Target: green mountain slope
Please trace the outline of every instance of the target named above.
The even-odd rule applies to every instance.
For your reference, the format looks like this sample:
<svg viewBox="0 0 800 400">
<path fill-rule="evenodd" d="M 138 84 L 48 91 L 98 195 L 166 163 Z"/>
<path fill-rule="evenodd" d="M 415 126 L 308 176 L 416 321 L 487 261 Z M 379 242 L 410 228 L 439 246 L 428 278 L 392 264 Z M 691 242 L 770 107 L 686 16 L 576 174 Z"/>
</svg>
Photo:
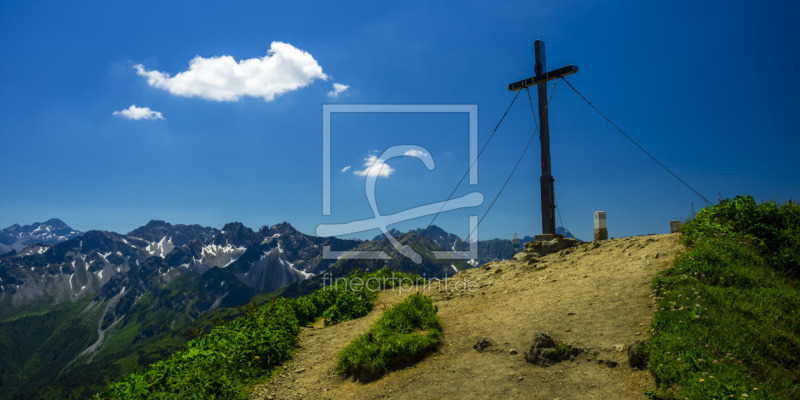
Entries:
<svg viewBox="0 0 800 400">
<path fill-rule="evenodd" d="M 8 397 L 12 394 L 33 388 L 48 381 L 53 371 L 57 373 L 67 366 L 81 351 L 98 339 L 97 321 L 102 310 L 92 304 L 91 298 L 85 298 L 74 303 L 66 304 L 50 310 L 32 311 L 22 315 L 0 321 L 0 362 L 3 379 L 0 383 L 0 397 Z"/>
</svg>

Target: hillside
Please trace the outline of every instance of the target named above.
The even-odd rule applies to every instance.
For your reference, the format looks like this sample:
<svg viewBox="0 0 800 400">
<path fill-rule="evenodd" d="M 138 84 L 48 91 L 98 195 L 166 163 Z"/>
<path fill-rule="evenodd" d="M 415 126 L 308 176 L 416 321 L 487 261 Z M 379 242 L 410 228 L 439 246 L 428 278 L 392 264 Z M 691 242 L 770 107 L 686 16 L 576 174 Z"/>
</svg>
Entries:
<svg viewBox="0 0 800 400">
<path fill-rule="evenodd" d="M 448 280 L 424 289 L 438 307 L 444 334 L 443 344 L 438 351 L 412 367 L 392 372 L 374 382 L 364 383 L 345 378 L 335 373 L 336 354 L 351 340 L 363 333 L 385 308 L 407 296 L 409 292 L 385 291 L 378 298 L 378 306 L 367 317 L 328 327 L 303 328 L 300 334 L 300 347 L 278 376 L 253 389 L 253 399 L 348 398 L 359 399 L 392 398 L 409 399 L 432 398 L 591 398 L 642 399 L 644 390 L 656 386 L 650 374 L 628 368 L 626 347 L 647 336 L 646 331 L 653 317 L 653 293 L 650 284 L 656 273 L 670 266 L 677 250 L 681 249 L 677 234 L 625 238 L 585 244 L 543 257 L 536 263 L 504 261 L 462 271 Z M 530 347 L 535 333 L 543 332 L 585 350 L 579 357 L 546 368 L 527 363 L 523 355 Z M 480 353 L 472 347 L 484 337 L 492 344 Z M 466 282 L 474 291 L 460 290 Z"/>
<path fill-rule="evenodd" d="M 433 225 L 424 238 L 418 231 L 394 232 L 399 242 L 412 245 L 424 255 L 422 264 L 416 264 L 398 253 L 383 235 L 371 241 L 346 240 L 305 235 L 286 222 L 253 230 L 240 223 L 230 223 L 219 229 L 197 225 L 171 224 L 157 219 L 124 235 L 95 230 L 79 235 L 60 220 L 53 219 L 44 224 L 13 226 L 0 232 L 7 242 L 36 237 L 35 244 L 0 255 L 0 351 L 0 383 L 0 398 L 83 398 L 136 369 L 165 358 L 185 345 L 194 329 L 207 330 L 215 316 L 237 314 L 235 308 L 256 296 L 263 296 L 280 291 L 287 297 L 297 297 L 319 288 L 323 278 L 347 276 L 355 270 L 377 270 L 386 266 L 428 277 L 443 277 L 481 262 L 511 257 L 511 241 L 499 239 L 479 242 L 479 260 L 435 260 L 429 252 L 450 248 L 462 240 Z M 320 251 L 325 245 L 337 250 L 380 250 L 389 255 L 390 260 L 325 260 Z M 49 233 L 59 233 L 49 243 Z"/>
</svg>

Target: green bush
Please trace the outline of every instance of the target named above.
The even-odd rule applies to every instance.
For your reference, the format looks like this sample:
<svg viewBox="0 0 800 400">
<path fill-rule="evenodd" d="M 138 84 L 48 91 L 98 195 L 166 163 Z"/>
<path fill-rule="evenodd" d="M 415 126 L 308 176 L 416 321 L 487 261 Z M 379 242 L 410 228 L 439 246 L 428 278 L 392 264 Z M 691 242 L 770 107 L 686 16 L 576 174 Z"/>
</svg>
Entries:
<svg viewBox="0 0 800 400">
<path fill-rule="evenodd" d="M 255 303 L 238 308 L 242 316 L 228 322 L 222 321 L 207 334 L 189 342 L 186 349 L 174 354 L 166 360 L 156 362 L 140 373 L 135 373 L 117 383 L 112 384 L 102 393 L 95 395 L 95 399 L 227 399 L 242 398 L 245 386 L 254 380 L 268 375 L 279 365 L 290 358 L 297 343 L 297 336 L 301 325 L 307 324 L 324 315 L 327 323 L 335 323 L 365 315 L 371 309 L 379 288 L 365 288 L 353 283 L 369 279 L 383 281 L 403 278 L 408 281 L 416 280 L 408 275 L 386 269 L 370 274 L 357 273 L 332 285 L 297 299 L 276 298 L 259 307 Z"/>
<path fill-rule="evenodd" d="M 728 237 L 734 240 L 747 242 L 762 256 L 771 267 L 799 278 L 800 274 L 800 204 L 795 203 L 779 205 L 772 201 L 757 204 L 751 196 L 738 196 L 733 200 L 725 199 L 715 206 L 702 209 L 695 217 L 684 225 L 681 230 L 687 245 L 691 245 L 699 240 L 717 237 Z"/>
<path fill-rule="evenodd" d="M 349 291 L 343 291 L 337 296 L 334 304 L 323 313 L 324 322 L 325 326 L 361 317 L 365 315 L 372 309 L 373 305 L 371 297 L 365 292 L 354 293 Z"/>
<path fill-rule="evenodd" d="M 357 272 L 345 280 L 337 280 L 334 285 L 326 287 L 319 295 L 324 295 L 329 292 L 335 293 L 333 304 L 324 311 L 323 316 L 325 325 L 330 325 L 361 317 L 367 314 L 372 308 L 378 291 L 393 288 L 404 283 L 417 284 L 424 283 L 425 279 L 384 268 L 373 273 L 367 274 Z"/>
<path fill-rule="evenodd" d="M 682 233 L 689 250 L 675 258 L 673 267 L 660 273 L 653 282 L 658 308 L 652 327 L 653 336 L 648 343 L 649 358 L 648 365 L 659 383 L 659 388 L 650 394 L 666 398 L 715 399 L 727 398 L 776 399 L 800 398 L 800 289 L 797 285 L 798 257 L 800 220 L 797 205 L 776 206 L 772 201 L 758 205 L 748 196 L 741 196 L 700 211 L 695 218 L 682 226 Z"/>
<path fill-rule="evenodd" d="M 302 325 L 304 325 L 314 321 L 318 315 L 317 310 L 317 303 L 309 296 L 305 296 L 293 300 L 293 306 L 298 322 Z"/>
<path fill-rule="evenodd" d="M 356 376 L 362 379 L 372 379 L 384 373 L 390 368 L 402 366 L 423 356 L 438 346 L 441 336 L 441 325 L 439 321 L 436 308 L 429 297 L 418 293 L 410 296 L 404 301 L 388 310 L 378 319 L 368 332 L 353 341 L 340 352 L 337 367 L 338 372 Z"/>
<path fill-rule="evenodd" d="M 173 354 L 169 359 L 152 364 L 142 373 L 136 373 L 121 382 L 110 385 L 107 391 L 96 397 L 103 398 L 143 399 L 148 398 L 237 398 L 243 382 L 261 376 L 290 357 L 292 350 L 296 345 L 299 326 L 294 307 L 295 301 L 279 298 L 262 307 L 248 306 L 242 309 L 243 315 L 235 320 L 217 326 L 207 335 L 198 340 L 189 341 L 186 350 Z"/>
</svg>

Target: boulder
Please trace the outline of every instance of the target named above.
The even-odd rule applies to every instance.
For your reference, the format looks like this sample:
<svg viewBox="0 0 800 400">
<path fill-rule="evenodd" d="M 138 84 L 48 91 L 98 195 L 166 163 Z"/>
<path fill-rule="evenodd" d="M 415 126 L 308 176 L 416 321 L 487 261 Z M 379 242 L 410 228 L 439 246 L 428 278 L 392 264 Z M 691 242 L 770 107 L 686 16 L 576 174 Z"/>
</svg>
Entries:
<svg viewBox="0 0 800 400">
<path fill-rule="evenodd" d="M 474 346 L 473 344 L 473 348 L 479 352 L 482 352 L 488 349 L 494 345 L 492 341 L 487 338 L 481 338 Z"/>
<path fill-rule="evenodd" d="M 548 334 L 543 332 L 540 332 L 535 334 L 530 350 L 526 351 L 524 355 L 527 362 L 544 367 L 550 366 L 563 360 L 574 359 L 574 357 L 581 353 L 581 349 L 565 344 L 558 342 Z"/>
<path fill-rule="evenodd" d="M 637 341 L 628 348 L 628 359 L 630 367 L 641 370 L 646 368 L 647 364 L 647 355 L 644 349 L 645 347 L 645 342 L 641 341 Z"/>
<path fill-rule="evenodd" d="M 536 235 L 536 240 L 532 242 L 526 242 L 524 246 L 525 252 L 523 253 L 531 253 L 537 256 L 542 256 L 560 251 L 561 250 L 577 245 L 580 242 L 576 239 L 570 238 L 565 239 L 559 235 Z"/>
<path fill-rule="evenodd" d="M 525 353 L 525 358 L 527 362 L 540 366 L 545 367 L 555 364 L 561 361 L 561 358 L 555 348 L 541 348 L 533 349 Z"/>
<path fill-rule="evenodd" d="M 519 252 L 513 255 L 512 259 L 516 261 L 526 263 L 533 264 L 539 261 L 537 253 L 527 252 Z"/>
</svg>

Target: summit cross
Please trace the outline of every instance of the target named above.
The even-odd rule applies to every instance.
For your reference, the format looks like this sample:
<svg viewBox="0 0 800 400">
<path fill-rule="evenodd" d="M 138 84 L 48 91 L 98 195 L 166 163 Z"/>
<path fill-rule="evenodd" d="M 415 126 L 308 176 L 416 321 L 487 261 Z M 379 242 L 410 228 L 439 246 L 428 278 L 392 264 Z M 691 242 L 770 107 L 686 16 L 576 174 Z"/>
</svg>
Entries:
<svg viewBox="0 0 800 400">
<path fill-rule="evenodd" d="M 544 41 L 536 40 L 534 44 L 535 50 L 535 76 L 508 85 L 509 91 L 516 91 L 536 85 L 538 90 L 538 108 L 540 128 L 541 159 L 542 173 L 540 180 L 541 188 L 542 234 L 556 234 L 555 215 L 554 182 L 551 172 L 551 167 L 547 95 L 547 89 L 546 82 L 578 72 L 578 66 L 570 65 L 546 72 Z"/>
</svg>

